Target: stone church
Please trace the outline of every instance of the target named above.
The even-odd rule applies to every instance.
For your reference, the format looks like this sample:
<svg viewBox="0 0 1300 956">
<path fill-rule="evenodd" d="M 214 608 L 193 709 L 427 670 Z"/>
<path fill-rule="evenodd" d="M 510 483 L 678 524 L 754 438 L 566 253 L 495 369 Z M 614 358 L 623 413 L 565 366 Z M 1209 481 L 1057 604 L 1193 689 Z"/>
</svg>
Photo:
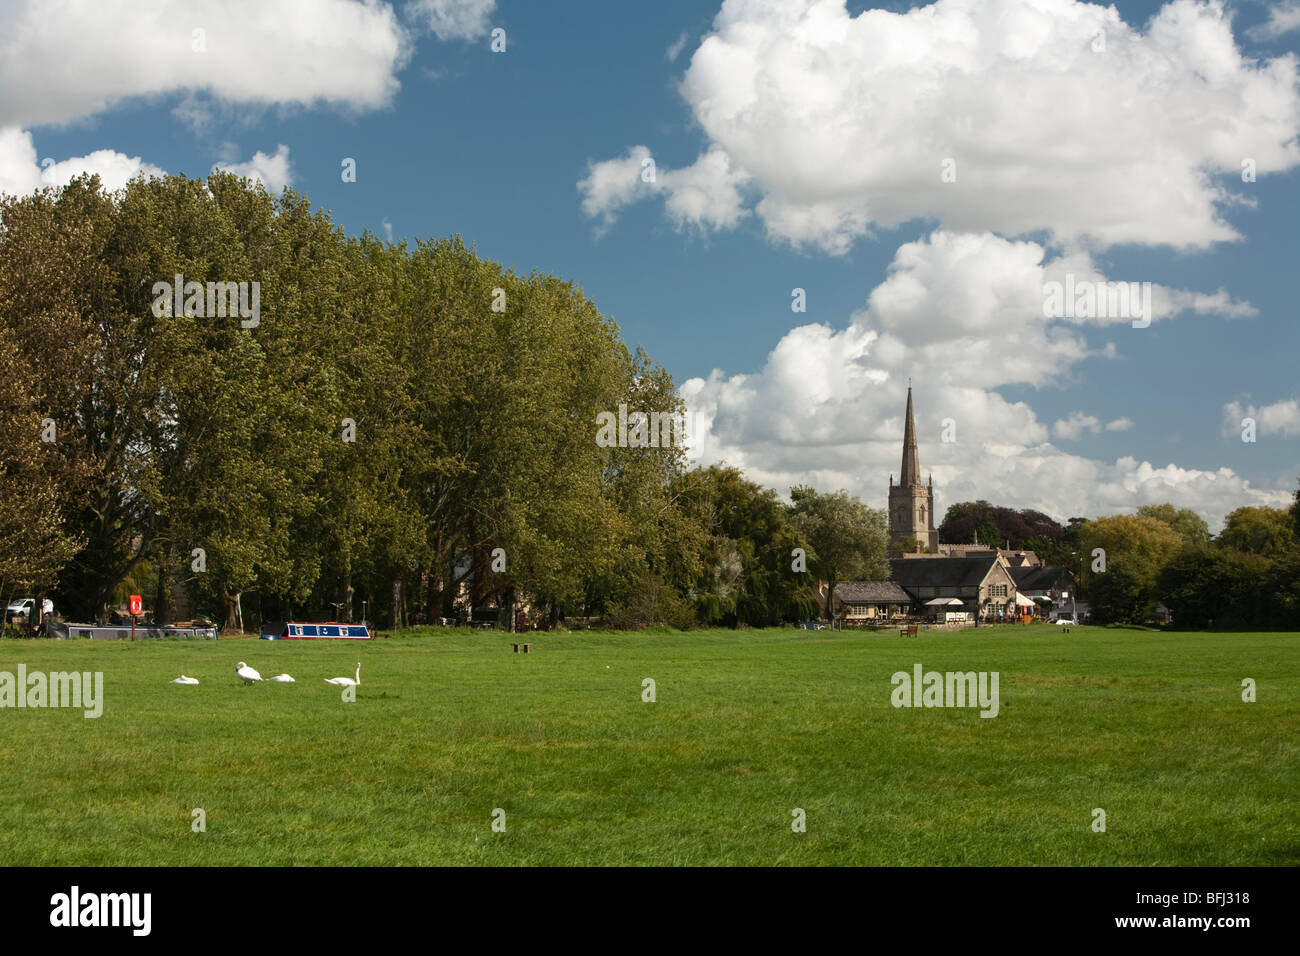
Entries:
<svg viewBox="0 0 1300 956">
<path fill-rule="evenodd" d="M 921 484 L 911 386 L 908 387 L 905 428 L 900 477 L 897 485 L 890 474 L 888 497 L 889 547 L 891 551 L 928 551 L 934 554 L 939 554 L 939 536 L 934 523 L 934 503 L 932 475 L 927 484 Z M 914 544 L 904 548 L 903 543 L 912 538 Z"/>
<path fill-rule="evenodd" d="M 832 613 L 846 626 L 877 626 L 884 621 L 922 619 L 945 625 L 1019 620 L 1026 613 L 1042 616 L 1063 614 L 1074 583 L 1068 571 L 1059 567 L 1043 567 L 1033 551 L 1002 549 L 990 544 L 940 544 L 935 524 L 933 477 L 921 483 L 912 390 L 908 387 L 901 470 L 898 482 L 889 476 L 888 511 L 890 574 L 888 581 L 853 581 L 837 583 L 832 596 L 820 584 L 819 599 L 831 601 Z"/>
</svg>

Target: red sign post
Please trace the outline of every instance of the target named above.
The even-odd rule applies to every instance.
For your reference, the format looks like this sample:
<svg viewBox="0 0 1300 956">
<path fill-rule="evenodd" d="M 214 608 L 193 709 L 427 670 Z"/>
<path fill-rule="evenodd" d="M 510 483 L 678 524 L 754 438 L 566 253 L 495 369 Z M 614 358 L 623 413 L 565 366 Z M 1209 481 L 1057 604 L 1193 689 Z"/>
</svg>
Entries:
<svg viewBox="0 0 1300 956">
<path fill-rule="evenodd" d="M 142 599 L 140 595 L 129 595 L 129 609 L 132 616 L 132 635 L 131 640 L 134 641 L 136 617 L 142 613 Z"/>
</svg>

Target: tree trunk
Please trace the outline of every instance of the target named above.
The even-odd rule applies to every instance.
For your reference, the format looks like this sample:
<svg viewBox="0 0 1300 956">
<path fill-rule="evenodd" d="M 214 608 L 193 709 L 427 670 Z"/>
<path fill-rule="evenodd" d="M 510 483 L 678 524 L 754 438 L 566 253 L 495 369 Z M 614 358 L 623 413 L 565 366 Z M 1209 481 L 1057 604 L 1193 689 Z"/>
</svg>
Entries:
<svg viewBox="0 0 1300 956">
<path fill-rule="evenodd" d="M 489 578 L 489 571 L 488 550 L 485 544 L 476 541 L 471 547 L 471 576 L 470 599 L 471 610 L 484 604 L 490 587 Z M 477 533 L 477 528 L 472 526 L 471 537 Z"/>
<path fill-rule="evenodd" d="M 428 570 L 426 593 L 426 615 L 429 624 L 435 626 L 441 623 L 442 612 L 445 584 L 445 578 L 441 556 L 436 555 Z"/>
<path fill-rule="evenodd" d="M 154 618 L 156 624 L 162 625 L 171 623 L 172 617 L 172 609 L 170 579 L 170 553 L 165 553 L 160 561 L 157 577 L 157 592 L 155 601 Z"/>
<path fill-rule="evenodd" d="M 242 623 L 241 592 L 230 593 L 222 592 L 225 606 L 225 618 L 224 629 L 241 633 L 243 632 Z"/>
<path fill-rule="evenodd" d="M 403 613 L 402 578 L 400 574 L 394 576 L 392 583 L 392 626 L 394 630 L 402 628 L 404 617 Z"/>
<path fill-rule="evenodd" d="M 353 619 L 353 598 L 354 590 L 352 584 L 351 562 L 350 557 L 346 561 L 343 581 L 345 602 L 343 610 L 345 623 L 352 623 Z"/>
</svg>

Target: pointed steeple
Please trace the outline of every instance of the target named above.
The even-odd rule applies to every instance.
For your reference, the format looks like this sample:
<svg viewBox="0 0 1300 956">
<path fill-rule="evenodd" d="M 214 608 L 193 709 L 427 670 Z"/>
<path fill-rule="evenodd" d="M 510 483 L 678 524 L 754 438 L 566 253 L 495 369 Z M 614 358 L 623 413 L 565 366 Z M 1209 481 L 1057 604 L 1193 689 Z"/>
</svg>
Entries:
<svg viewBox="0 0 1300 956">
<path fill-rule="evenodd" d="M 902 461 L 899 485 L 903 487 L 920 487 L 917 444 L 912 399 L 912 390 L 909 383 L 907 399 L 906 416 Z"/>
</svg>

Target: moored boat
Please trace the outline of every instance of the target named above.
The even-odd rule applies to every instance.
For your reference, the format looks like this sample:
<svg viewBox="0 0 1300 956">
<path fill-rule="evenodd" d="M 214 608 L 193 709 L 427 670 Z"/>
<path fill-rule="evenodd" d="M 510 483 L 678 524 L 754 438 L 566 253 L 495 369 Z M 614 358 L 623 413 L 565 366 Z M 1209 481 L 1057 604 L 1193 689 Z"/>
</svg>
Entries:
<svg viewBox="0 0 1300 956">
<path fill-rule="evenodd" d="M 101 640 L 138 639 L 156 638 L 165 639 L 218 639 L 219 627 L 213 626 L 182 623 L 166 625 L 135 625 L 134 633 L 131 625 L 109 625 L 57 622 L 46 619 L 46 636 L 60 639 L 85 638 Z"/>
<path fill-rule="evenodd" d="M 365 624 L 350 624 L 334 622 L 290 622 L 271 622 L 262 626 L 260 638 L 264 640 L 297 640 L 320 639 L 368 640 L 373 638 Z"/>
</svg>

